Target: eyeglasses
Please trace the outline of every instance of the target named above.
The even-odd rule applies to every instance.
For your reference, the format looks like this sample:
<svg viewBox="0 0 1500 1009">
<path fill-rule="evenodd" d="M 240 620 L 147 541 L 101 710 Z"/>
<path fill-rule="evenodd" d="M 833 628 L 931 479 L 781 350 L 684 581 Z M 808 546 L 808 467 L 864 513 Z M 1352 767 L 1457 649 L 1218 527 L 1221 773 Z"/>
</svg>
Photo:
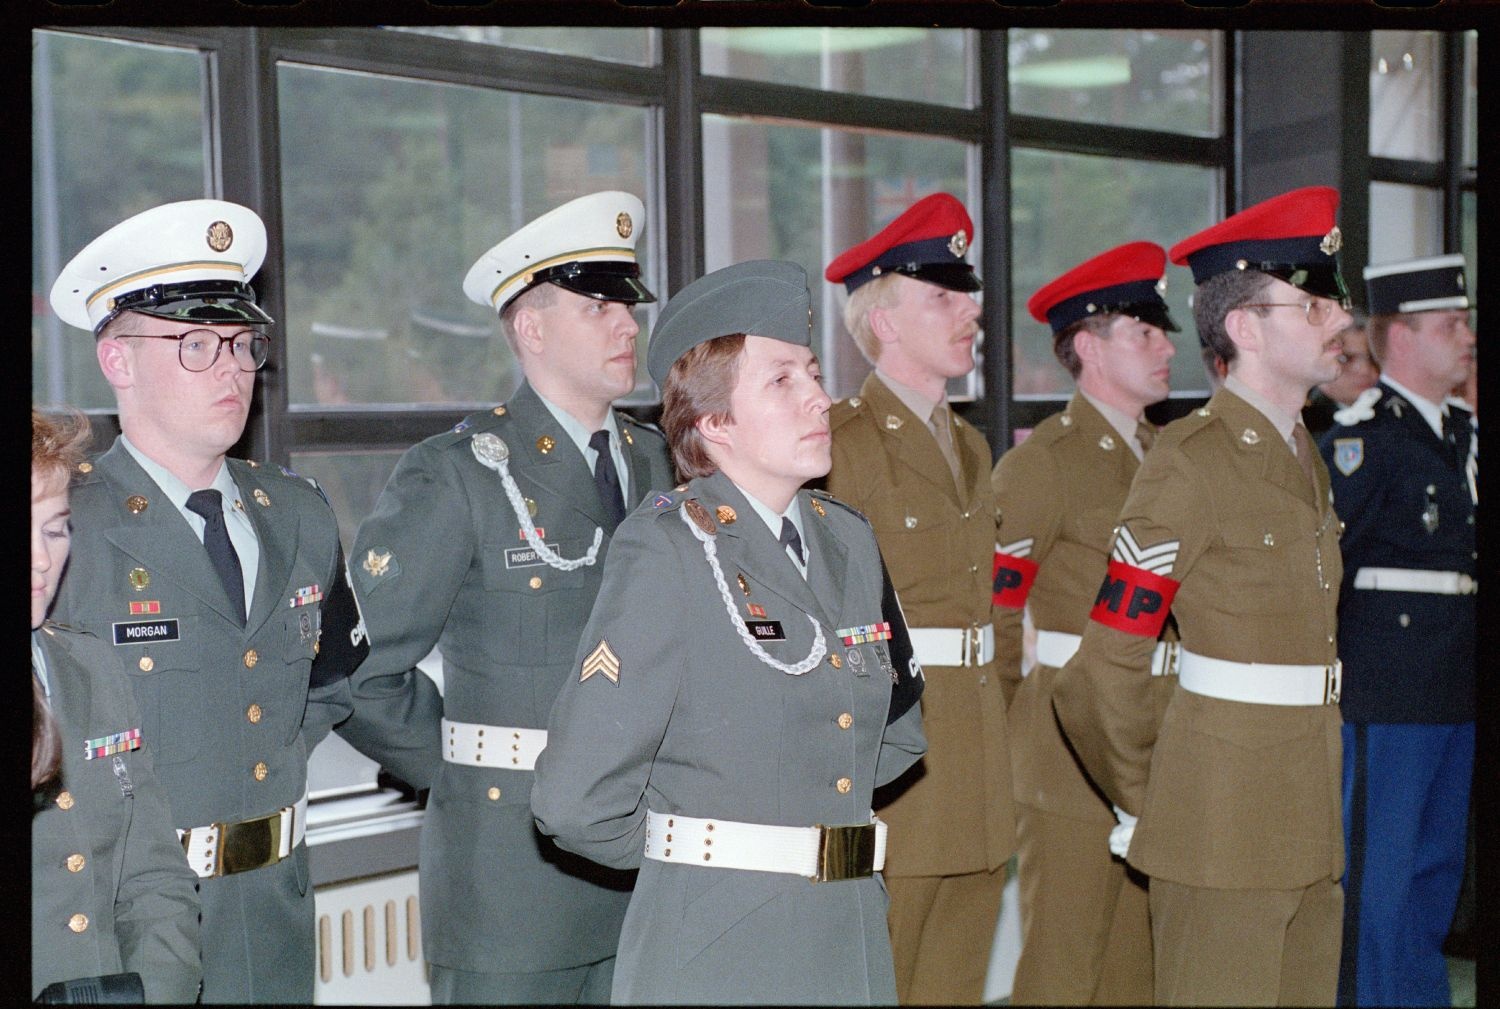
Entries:
<svg viewBox="0 0 1500 1009">
<path fill-rule="evenodd" d="M 1320 327 L 1330 319 L 1335 308 L 1348 308 L 1331 299 L 1321 298 L 1314 298 L 1304 302 L 1290 303 L 1248 303 L 1238 307 L 1247 308 L 1295 307 L 1303 309 L 1308 324 L 1314 327 Z"/>
<path fill-rule="evenodd" d="M 181 334 L 122 334 L 126 337 L 172 340 L 177 342 L 179 362 L 184 369 L 196 373 L 207 371 L 217 362 L 224 345 L 229 344 L 233 359 L 243 372 L 256 372 L 266 364 L 269 352 L 270 338 L 266 334 L 248 329 L 225 335 L 206 329 L 194 329 Z"/>
</svg>

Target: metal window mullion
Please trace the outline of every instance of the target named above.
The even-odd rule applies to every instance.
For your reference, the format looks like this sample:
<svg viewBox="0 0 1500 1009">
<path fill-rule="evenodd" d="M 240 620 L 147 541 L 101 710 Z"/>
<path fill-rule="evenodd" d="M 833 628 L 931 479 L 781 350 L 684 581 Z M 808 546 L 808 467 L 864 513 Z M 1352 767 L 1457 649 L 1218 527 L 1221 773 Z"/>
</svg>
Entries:
<svg viewBox="0 0 1500 1009">
<path fill-rule="evenodd" d="M 985 390 L 983 415 L 977 419 L 984 427 L 993 457 L 998 458 L 1011 443 L 1013 424 L 1013 334 L 1011 326 L 1011 230 L 1009 218 L 1012 185 L 1010 160 L 1008 62 L 1007 33 L 980 31 L 977 51 L 979 99 L 978 107 L 983 117 L 983 132 L 980 141 L 980 174 L 983 239 L 981 246 L 981 275 L 987 280 L 983 301 L 984 352 L 981 364 Z"/>
<path fill-rule="evenodd" d="M 1079 154 L 1128 157 L 1132 159 L 1220 167 L 1227 159 L 1230 147 L 1225 137 L 1206 137 L 1140 128 L 1058 120 L 1043 117 L 1012 115 L 1009 119 L 1009 131 L 1014 145 Z"/>
<path fill-rule="evenodd" d="M 700 82 L 699 35 L 697 29 L 662 29 L 662 65 L 668 69 L 663 89 L 662 118 L 662 167 L 666 254 L 662 296 L 669 297 L 704 272 L 705 262 L 703 223 L 702 121 L 699 87 Z"/>
<path fill-rule="evenodd" d="M 1441 37 L 1443 79 L 1441 109 L 1444 126 L 1443 164 L 1445 169 L 1443 192 L 1444 226 L 1443 249 L 1451 251 L 1462 249 L 1462 190 L 1465 179 L 1464 150 L 1465 119 L 1464 114 L 1464 38 L 1462 32 L 1446 32 Z"/>
<path fill-rule="evenodd" d="M 780 121 L 803 121 L 809 126 L 846 128 L 955 139 L 970 143 L 980 143 L 983 135 L 983 116 L 978 110 L 867 96 L 827 92 L 821 89 L 699 74 L 697 78 L 699 106 L 702 113 Z"/>
</svg>

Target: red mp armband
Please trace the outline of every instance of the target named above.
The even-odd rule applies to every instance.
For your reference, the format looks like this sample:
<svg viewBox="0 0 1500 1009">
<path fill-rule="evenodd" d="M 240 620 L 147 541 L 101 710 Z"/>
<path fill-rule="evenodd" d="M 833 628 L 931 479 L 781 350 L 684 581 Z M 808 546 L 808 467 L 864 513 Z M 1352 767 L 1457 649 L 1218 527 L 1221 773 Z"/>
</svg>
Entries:
<svg viewBox="0 0 1500 1009">
<path fill-rule="evenodd" d="M 1180 583 L 1152 572 L 1111 559 L 1090 616 L 1092 620 L 1124 632 L 1151 638 L 1159 636 Z"/>
<path fill-rule="evenodd" d="M 998 550 L 994 553 L 993 568 L 993 589 L 992 600 L 994 605 L 1018 609 L 1024 606 L 1040 566 L 1028 558 L 1003 553 Z"/>
</svg>

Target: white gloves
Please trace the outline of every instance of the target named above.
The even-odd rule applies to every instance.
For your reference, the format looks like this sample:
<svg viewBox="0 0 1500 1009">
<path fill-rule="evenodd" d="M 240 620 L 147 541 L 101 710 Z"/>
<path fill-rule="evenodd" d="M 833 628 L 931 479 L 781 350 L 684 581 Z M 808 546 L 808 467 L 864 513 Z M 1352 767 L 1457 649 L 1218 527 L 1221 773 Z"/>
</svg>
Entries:
<svg viewBox="0 0 1500 1009">
<path fill-rule="evenodd" d="M 1109 846 L 1112 853 L 1123 860 L 1126 856 L 1138 818 L 1124 811 L 1118 806 L 1112 807 L 1119 825 L 1111 829 L 1109 837 Z"/>
</svg>

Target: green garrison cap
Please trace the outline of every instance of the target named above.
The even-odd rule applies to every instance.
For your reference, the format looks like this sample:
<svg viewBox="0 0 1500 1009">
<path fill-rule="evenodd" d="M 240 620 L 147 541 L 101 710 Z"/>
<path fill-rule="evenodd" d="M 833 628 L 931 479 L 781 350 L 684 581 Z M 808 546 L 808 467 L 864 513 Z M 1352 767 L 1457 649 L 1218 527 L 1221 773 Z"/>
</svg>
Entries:
<svg viewBox="0 0 1500 1009">
<path fill-rule="evenodd" d="M 775 339 L 801 346 L 810 346 L 812 314 L 806 271 L 797 264 L 785 261 L 751 260 L 720 269 L 695 280 L 669 300 L 659 316 L 650 338 L 647 357 L 648 372 L 660 388 L 673 364 L 692 347 L 718 337 L 740 333 Z"/>
</svg>

